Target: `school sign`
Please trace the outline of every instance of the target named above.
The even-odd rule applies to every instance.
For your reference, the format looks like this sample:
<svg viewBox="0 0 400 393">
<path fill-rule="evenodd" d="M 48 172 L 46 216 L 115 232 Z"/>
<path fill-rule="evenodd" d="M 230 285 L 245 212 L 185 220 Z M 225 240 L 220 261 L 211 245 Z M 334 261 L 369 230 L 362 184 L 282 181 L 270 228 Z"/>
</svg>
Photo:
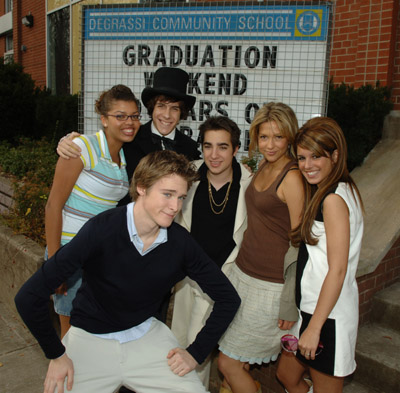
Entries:
<svg viewBox="0 0 400 393">
<path fill-rule="evenodd" d="M 246 149 L 245 133 L 248 129 L 255 112 L 263 103 L 271 101 L 282 101 L 295 108 L 301 123 L 314 115 L 324 113 L 327 81 L 327 53 L 329 33 L 330 7 L 326 6 L 195 6 L 180 7 L 161 6 L 154 8 L 137 6 L 121 7 L 101 6 L 84 8 L 82 77 L 84 94 L 84 125 L 86 134 L 96 132 L 99 125 L 92 109 L 99 92 L 119 83 L 129 85 L 138 97 L 145 87 L 151 85 L 154 71 L 161 66 L 180 67 L 187 71 L 190 77 L 188 93 L 197 97 L 196 104 L 186 121 L 181 123 L 179 128 L 196 139 L 198 125 L 209 116 L 219 114 L 228 116 L 237 122 L 242 130 L 242 152 Z M 147 114 L 144 107 L 141 114 Z"/>
</svg>

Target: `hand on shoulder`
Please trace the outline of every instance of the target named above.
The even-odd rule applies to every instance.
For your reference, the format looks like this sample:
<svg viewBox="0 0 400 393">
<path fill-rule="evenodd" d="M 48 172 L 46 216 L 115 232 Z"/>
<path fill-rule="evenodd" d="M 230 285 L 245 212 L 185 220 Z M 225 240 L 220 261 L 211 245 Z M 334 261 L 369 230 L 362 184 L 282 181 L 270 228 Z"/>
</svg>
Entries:
<svg viewBox="0 0 400 393">
<path fill-rule="evenodd" d="M 60 157 L 68 160 L 71 158 L 76 158 L 80 157 L 80 154 L 81 150 L 79 146 L 73 142 L 73 140 L 81 135 L 77 132 L 72 132 L 61 138 L 58 144 L 57 149 L 57 153 Z"/>
</svg>

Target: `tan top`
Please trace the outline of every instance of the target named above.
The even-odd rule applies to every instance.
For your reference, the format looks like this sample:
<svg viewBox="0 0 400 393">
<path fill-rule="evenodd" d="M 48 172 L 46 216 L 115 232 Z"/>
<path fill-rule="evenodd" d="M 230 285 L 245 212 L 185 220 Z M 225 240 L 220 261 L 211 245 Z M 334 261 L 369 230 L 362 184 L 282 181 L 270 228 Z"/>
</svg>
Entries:
<svg viewBox="0 0 400 393">
<path fill-rule="evenodd" d="M 245 194 L 248 217 L 248 226 L 244 236 L 241 248 L 238 255 L 236 263 L 241 270 L 248 275 L 262 280 L 280 283 L 284 283 L 283 275 L 284 259 L 285 255 L 289 247 L 289 232 L 291 228 L 289 212 L 287 205 L 281 201 L 277 194 L 277 189 L 288 172 L 296 163 L 293 161 L 287 164 L 269 188 L 263 191 L 257 191 L 254 185 L 255 180 L 259 172 L 254 177 Z M 265 163 L 260 169 L 269 164 Z"/>
</svg>

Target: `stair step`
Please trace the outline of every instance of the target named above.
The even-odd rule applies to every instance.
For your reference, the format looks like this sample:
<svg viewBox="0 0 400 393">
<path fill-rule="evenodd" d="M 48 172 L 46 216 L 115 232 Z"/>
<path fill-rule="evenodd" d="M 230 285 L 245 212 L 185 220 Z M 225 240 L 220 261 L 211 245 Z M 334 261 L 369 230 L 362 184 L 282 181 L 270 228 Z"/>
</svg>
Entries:
<svg viewBox="0 0 400 393">
<path fill-rule="evenodd" d="M 343 389 L 343 393 L 381 393 L 383 392 L 374 389 L 369 386 L 364 385 L 356 381 L 352 380 L 351 381 L 346 383 L 346 381 Z"/>
<path fill-rule="evenodd" d="M 354 375 L 354 380 L 377 390 L 381 393 L 387 393 L 400 392 L 400 333 L 394 330 L 385 328 L 375 324 L 371 324 L 360 327 L 358 335 L 356 353 L 357 369 Z"/>
<path fill-rule="evenodd" d="M 375 323 L 377 323 L 390 329 L 397 330 L 400 332 L 400 282 L 397 282 L 389 287 L 377 293 L 373 298 L 372 303 L 371 320 Z"/>
</svg>

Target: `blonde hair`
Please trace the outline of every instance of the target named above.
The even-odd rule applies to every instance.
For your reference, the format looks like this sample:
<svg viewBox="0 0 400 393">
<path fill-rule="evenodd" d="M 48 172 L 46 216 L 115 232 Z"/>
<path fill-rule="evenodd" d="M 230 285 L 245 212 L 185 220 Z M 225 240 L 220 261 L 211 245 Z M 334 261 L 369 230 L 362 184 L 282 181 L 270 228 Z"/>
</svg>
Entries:
<svg viewBox="0 0 400 393">
<path fill-rule="evenodd" d="M 163 150 L 150 153 L 140 160 L 132 178 L 129 192 L 133 201 L 136 201 L 139 195 L 137 189 L 138 186 L 148 189 L 163 177 L 174 174 L 183 178 L 188 184 L 188 190 L 192 184 L 198 177 L 197 171 L 195 167 L 184 155 L 168 150 Z"/>
<path fill-rule="evenodd" d="M 305 206 L 303 219 L 300 225 L 295 231 L 294 238 L 297 245 L 301 240 L 308 244 L 313 245 L 318 244 L 318 239 L 312 234 L 312 226 L 317 214 L 319 208 L 328 191 L 340 182 L 344 182 L 349 184 L 352 192 L 357 194 L 362 210 L 363 206 L 361 196 L 357 187 L 350 175 L 347 166 L 347 144 L 343 133 L 339 125 L 333 119 L 326 117 L 318 117 L 310 119 L 301 128 L 295 139 L 295 150 L 300 147 L 310 151 L 316 155 L 324 157 L 331 158 L 333 153 L 337 150 L 337 159 L 330 174 L 317 186 L 306 182 Z"/>
<path fill-rule="evenodd" d="M 295 136 L 298 131 L 298 120 L 293 110 L 286 104 L 279 102 L 271 102 L 266 104 L 258 110 L 251 124 L 249 133 L 250 137 L 249 152 L 250 159 L 254 156 L 258 149 L 258 137 L 261 124 L 272 121 L 275 122 L 283 137 L 287 139 L 289 144 L 288 152 L 288 156 L 294 159 L 295 158 L 294 141 Z"/>
</svg>

